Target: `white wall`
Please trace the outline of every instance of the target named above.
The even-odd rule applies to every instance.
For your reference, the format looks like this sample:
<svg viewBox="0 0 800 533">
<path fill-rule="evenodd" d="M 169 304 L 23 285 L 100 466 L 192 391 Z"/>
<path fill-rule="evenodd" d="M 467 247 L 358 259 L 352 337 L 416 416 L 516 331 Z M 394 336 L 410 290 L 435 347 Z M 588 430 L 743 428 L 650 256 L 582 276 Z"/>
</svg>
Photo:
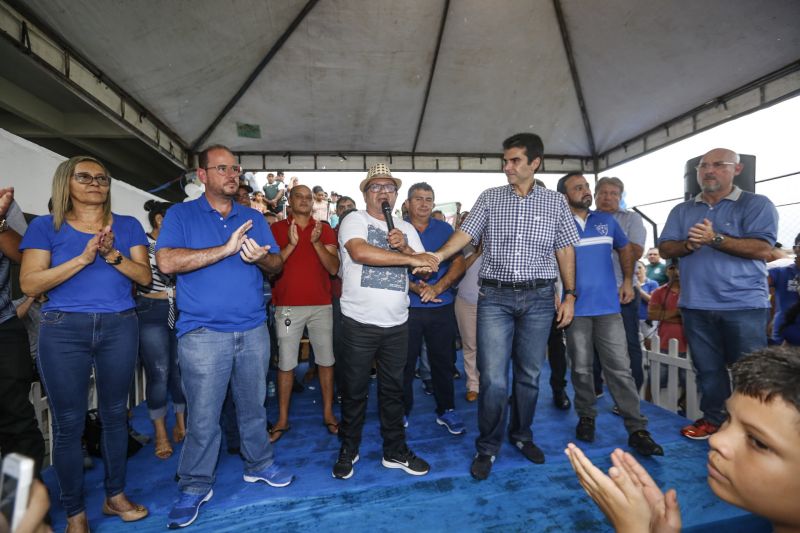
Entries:
<svg viewBox="0 0 800 533">
<path fill-rule="evenodd" d="M 66 158 L 0 128 L 0 188 L 12 186 L 15 188 L 15 199 L 24 212 L 39 215 L 47 213 L 47 204 L 51 190 L 52 177 L 57 166 Z M 150 194 L 121 181 L 113 181 L 111 186 L 112 208 L 113 212 L 136 217 L 142 224 L 146 232 L 150 230 L 147 214 L 142 207 L 148 199 L 161 200 L 157 196 Z"/>
</svg>

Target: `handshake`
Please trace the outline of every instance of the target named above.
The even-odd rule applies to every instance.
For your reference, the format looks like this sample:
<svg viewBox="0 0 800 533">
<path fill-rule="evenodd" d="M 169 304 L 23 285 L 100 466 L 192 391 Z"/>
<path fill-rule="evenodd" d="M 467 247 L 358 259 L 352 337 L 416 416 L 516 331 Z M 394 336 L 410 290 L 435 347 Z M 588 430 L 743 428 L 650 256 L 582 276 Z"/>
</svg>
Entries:
<svg viewBox="0 0 800 533">
<path fill-rule="evenodd" d="M 422 275 L 434 273 L 438 271 L 440 260 L 441 262 L 441 257 L 435 253 L 431 252 L 416 252 L 412 255 L 409 255 L 409 264 L 413 275 Z"/>
</svg>

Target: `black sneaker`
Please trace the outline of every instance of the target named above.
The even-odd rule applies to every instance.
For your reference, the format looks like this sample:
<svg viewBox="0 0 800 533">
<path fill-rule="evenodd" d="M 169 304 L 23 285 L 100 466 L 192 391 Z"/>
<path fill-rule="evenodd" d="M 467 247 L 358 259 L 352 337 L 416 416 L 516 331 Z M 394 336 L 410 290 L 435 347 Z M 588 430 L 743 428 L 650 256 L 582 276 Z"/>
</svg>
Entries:
<svg viewBox="0 0 800 533">
<path fill-rule="evenodd" d="M 492 466 L 495 460 L 495 456 L 491 455 L 486 455 L 478 453 L 475 456 L 471 464 L 470 471 L 473 478 L 480 481 L 487 479 L 491 471 Z"/>
<path fill-rule="evenodd" d="M 359 458 L 358 452 L 353 453 L 342 446 L 337 461 L 334 466 L 332 472 L 332 477 L 339 479 L 348 479 L 353 476 L 354 470 L 353 465 L 358 462 Z"/>
<path fill-rule="evenodd" d="M 545 461 L 545 457 L 543 451 L 531 441 L 520 441 L 510 440 L 511 444 L 521 451 L 525 458 L 536 464 L 543 464 Z"/>
<path fill-rule="evenodd" d="M 430 465 L 424 460 L 418 457 L 409 449 L 405 449 L 397 452 L 389 456 L 384 455 L 382 459 L 382 465 L 387 468 L 395 468 L 404 470 L 406 473 L 417 476 L 421 476 L 427 474 L 430 469 Z"/>
<path fill-rule="evenodd" d="M 562 410 L 569 410 L 571 406 L 571 402 L 565 390 L 561 389 L 562 390 L 553 390 L 553 402 L 556 408 Z"/>
<path fill-rule="evenodd" d="M 579 422 L 576 428 L 576 439 L 590 443 L 595 441 L 595 422 L 594 418 L 588 417 L 580 417 Z"/>
<path fill-rule="evenodd" d="M 428 395 L 433 395 L 434 391 L 433 390 L 432 380 L 423 380 L 423 389 L 425 394 Z"/>
<path fill-rule="evenodd" d="M 650 456 L 654 455 L 663 456 L 664 454 L 663 448 L 654 441 L 648 431 L 644 430 L 637 430 L 629 436 L 628 445 L 638 453 L 643 456 Z"/>
</svg>

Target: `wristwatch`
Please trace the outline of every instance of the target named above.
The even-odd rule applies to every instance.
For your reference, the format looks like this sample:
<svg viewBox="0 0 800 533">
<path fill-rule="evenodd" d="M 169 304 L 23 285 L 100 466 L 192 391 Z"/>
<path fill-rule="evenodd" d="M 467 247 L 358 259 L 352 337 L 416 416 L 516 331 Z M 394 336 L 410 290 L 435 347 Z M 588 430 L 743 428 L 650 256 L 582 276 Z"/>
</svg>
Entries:
<svg viewBox="0 0 800 533">
<path fill-rule="evenodd" d="M 712 239 L 711 244 L 714 247 L 718 247 L 724 242 L 725 238 L 724 234 L 716 233 Z"/>
<path fill-rule="evenodd" d="M 0 219 L 0 233 L 2 233 L 10 229 L 6 218 L 4 217 Z"/>
<path fill-rule="evenodd" d="M 114 249 L 111 253 L 104 257 L 105 262 L 110 265 L 114 266 L 118 265 L 122 262 L 123 258 L 123 255 L 118 250 Z M 116 256 L 113 260 L 109 260 L 109 257 L 115 252 Z"/>
<path fill-rule="evenodd" d="M 577 294 L 576 290 L 572 289 L 565 289 L 563 292 L 564 296 L 568 295 L 572 295 L 576 300 L 577 298 Z"/>
</svg>

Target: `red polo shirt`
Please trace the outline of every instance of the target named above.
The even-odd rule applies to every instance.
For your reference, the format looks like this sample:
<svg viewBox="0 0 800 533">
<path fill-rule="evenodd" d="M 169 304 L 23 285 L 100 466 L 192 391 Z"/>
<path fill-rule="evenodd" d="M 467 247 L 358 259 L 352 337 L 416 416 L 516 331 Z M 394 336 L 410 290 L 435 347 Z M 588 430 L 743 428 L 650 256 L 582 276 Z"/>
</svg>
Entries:
<svg viewBox="0 0 800 533">
<path fill-rule="evenodd" d="M 297 226 L 298 242 L 296 247 L 285 263 L 282 271 L 273 284 L 273 303 L 277 306 L 331 305 L 331 297 L 330 276 L 323 266 L 310 240 L 314 225 L 314 220 L 310 220 L 305 229 Z M 293 219 L 290 217 L 272 224 L 271 229 L 277 243 L 282 249 L 289 245 L 288 233 L 290 225 Z M 325 245 L 337 246 L 336 236 L 330 225 L 322 223 L 323 228 L 319 241 Z"/>
</svg>

